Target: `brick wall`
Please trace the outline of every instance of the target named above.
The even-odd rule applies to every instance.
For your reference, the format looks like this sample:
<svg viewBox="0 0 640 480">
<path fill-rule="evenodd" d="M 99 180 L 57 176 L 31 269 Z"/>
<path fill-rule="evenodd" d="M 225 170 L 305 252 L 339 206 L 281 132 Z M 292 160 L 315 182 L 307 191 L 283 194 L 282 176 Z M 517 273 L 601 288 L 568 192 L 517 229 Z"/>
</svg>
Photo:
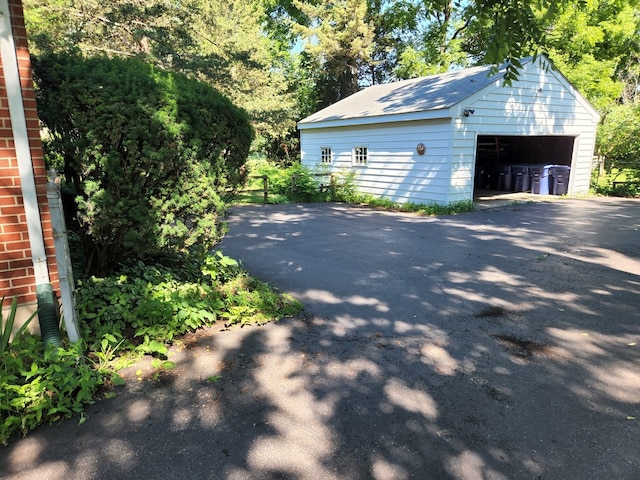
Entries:
<svg viewBox="0 0 640 480">
<path fill-rule="evenodd" d="M 6 296 L 5 307 L 14 295 L 18 295 L 20 304 L 35 302 L 35 281 L 23 199 L 5 85 L 4 69 L 0 66 L 0 297 Z M 35 180 L 50 278 L 55 292 L 59 289 L 49 210 L 46 197 L 46 186 L 47 178 L 39 132 L 39 128 L 27 41 L 21 0 L 9 0 L 10 11 L 24 105 Z"/>
</svg>

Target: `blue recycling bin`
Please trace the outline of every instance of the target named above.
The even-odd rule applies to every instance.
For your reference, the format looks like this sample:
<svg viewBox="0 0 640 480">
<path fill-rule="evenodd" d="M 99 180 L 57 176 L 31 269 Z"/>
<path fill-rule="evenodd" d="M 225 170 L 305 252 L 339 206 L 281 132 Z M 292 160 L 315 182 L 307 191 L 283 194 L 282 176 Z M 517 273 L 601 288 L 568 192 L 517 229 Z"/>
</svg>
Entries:
<svg viewBox="0 0 640 480">
<path fill-rule="evenodd" d="M 534 194 L 546 195 L 550 195 L 550 169 L 555 165 L 545 165 L 537 168 L 534 172 L 532 176 L 532 190 Z"/>
</svg>

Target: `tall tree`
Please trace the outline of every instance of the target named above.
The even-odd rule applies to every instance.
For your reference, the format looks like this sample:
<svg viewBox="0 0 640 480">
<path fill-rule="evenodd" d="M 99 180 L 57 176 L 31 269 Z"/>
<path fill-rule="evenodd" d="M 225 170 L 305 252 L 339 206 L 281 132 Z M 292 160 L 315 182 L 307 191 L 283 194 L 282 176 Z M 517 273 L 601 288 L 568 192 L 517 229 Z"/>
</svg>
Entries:
<svg viewBox="0 0 640 480">
<path fill-rule="evenodd" d="M 294 30 L 306 40 L 305 51 L 315 59 L 322 73 L 320 81 L 322 96 L 321 106 L 333 103 L 359 90 L 359 74 L 363 67 L 371 63 L 372 43 L 374 38 L 373 27 L 367 20 L 367 0 L 336 0 L 336 2 L 315 4 L 294 0 L 294 5 L 310 20 L 308 25 L 296 24 Z"/>
<path fill-rule="evenodd" d="M 546 25 L 546 43 L 550 57 L 569 79 L 601 112 L 605 113 L 623 94 L 627 68 L 631 59 L 637 58 L 640 51 L 637 38 L 640 31 L 640 11 L 627 1 L 615 0 L 591 0 L 578 12 L 565 12 Z"/>
<path fill-rule="evenodd" d="M 248 111 L 255 129 L 263 142 L 286 135 L 289 130 L 295 127 L 295 100 L 286 80 L 282 49 L 272 43 L 269 37 L 263 33 L 262 24 L 266 19 L 264 10 L 260 3 L 252 0 L 232 0 L 211 2 L 199 0 L 199 12 L 189 25 L 196 44 L 195 59 L 212 59 L 210 63 L 195 64 L 192 69 L 239 105 Z"/>
<path fill-rule="evenodd" d="M 104 53 L 121 56 L 140 56 L 169 67 L 176 63 L 180 64 L 181 55 L 192 43 L 189 26 L 191 18 L 197 10 L 197 5 L 192 1 L 178 3 L 167 0 L 135 0 L 108 2 L 96 0 L 24 0 L 25 14 L 32 49 L 37 53 L 44 51 L 80 51 L 86 54 Z"/>
<path fill-rule="evenodd" d="M 419 4 L 416 14 L 416 32 L 415 37 L 403 52 L 395 70 L 396 75 L 401 78 L 407 78 L 445 72 L 453 67 L 462 67 L 468 65 L 469 61 L 468 56 L 461 48 L 463 38 L 473 17 L 474 13 L 469 4 L 464 5 L 452 0 L 422 0 Z"/>
<path fill-rule="evenodd" d="M 404 52 L 411 43 L 418 30 L 420 5 L 413 0 L 369 0 L 367 18 L 373 27 L 374 36 L 371 55 L 372 60 L 362 74 L 364 84 L 376 84 L 385 83 L 396 78 L 395 71 Z"/>
</svg>

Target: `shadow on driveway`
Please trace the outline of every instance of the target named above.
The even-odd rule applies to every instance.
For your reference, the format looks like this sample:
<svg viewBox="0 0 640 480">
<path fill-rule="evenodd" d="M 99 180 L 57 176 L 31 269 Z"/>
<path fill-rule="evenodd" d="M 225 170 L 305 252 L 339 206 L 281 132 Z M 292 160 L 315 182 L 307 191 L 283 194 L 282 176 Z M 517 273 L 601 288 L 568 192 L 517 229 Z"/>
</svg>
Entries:
<svg viewBox="0 0 640 480">
<path fill-rule="evenodd" d="M 178 367 L 158 379 L 138 379 L 133 368 L 116 398 L 96 403 L 82 426 L 72 420 L 38 431 L 1 449 L 0 470 L 2 478 L 178 478 L 529 479 L 639 478 L 640 472 L 640 408 L 640 314 L 640 201 L 593 199 L 519 205 L 455 216 L 426 218 L 334 204 L 236 207 L 230 218 L 230 231 L 221 247 L 225 254 L 241 259 L 251 272 L 305 302 L 305 315 L 266 326 L 223 331 L 209 330 L 187 338 L 170 353 Z"/>
</svg>

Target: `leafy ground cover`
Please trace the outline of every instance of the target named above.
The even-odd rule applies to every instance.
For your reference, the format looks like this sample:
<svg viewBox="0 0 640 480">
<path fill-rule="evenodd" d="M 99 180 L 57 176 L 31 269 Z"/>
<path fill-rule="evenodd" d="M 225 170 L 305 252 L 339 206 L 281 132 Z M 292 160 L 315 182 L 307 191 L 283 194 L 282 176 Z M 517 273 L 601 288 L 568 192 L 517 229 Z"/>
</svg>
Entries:
<svg viewBox="0 0 640 480">
<path fill-rule="evenodd" d="M 217 252 L 205 257 L 176 255 L 155 260 L 151 263 L 138 262 L 122 265 L 113 275 L 103 278 L 91 277 L 78 282 L 76 297 L 81 341 L 72 345 L 66 344 L 61 348 L 46 347 L 39 337 L 22 332 L 11 340 L 4 333 L 11 330 L 15 313 L 9 314 L 4 331 L 0 332 L 3 347 L 0 353 L 0 383 L 4 386 L 0 393 L 0 443 L 5 444 L 12 434 L 25 434 L 40 424 L 53 422 L 78 414 L 82 423 L 84 406 L 106 391 L 110 385 L 122 383 L 118 370 L 145 354 L 153 356 L 152 365 L 160 371 L 175 367 L 166 355 L 169 347 L 180 335 L 221 322 L 226 325 L 262 323 L 293 315 L 302 309 L 301 304 L 291 297 L 248 275 L 236 261 Z"/>
</svg>

